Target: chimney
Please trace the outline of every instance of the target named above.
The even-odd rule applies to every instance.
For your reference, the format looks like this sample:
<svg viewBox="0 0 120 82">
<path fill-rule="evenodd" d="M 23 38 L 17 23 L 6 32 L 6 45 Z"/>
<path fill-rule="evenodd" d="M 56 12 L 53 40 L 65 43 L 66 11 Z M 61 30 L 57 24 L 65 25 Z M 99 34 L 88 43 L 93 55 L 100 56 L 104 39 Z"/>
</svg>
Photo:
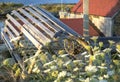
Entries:
<svg viewBox="0 0 120 82">
<path fill-rule="evenodd" d="M 89 0 L 83 0 L 83 36 L 86 38 L 90 37 L 89 36 Z"/>
</svg>

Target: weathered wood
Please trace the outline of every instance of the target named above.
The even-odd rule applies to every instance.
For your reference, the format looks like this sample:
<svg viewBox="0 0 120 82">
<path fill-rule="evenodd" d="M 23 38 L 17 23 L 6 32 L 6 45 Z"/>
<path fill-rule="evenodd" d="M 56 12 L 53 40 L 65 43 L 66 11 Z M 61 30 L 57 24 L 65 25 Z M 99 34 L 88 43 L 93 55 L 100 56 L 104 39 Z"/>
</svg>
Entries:
<svg viewBox="0 0 120 82">
<path fill-rule="evenodd" d="M 47 18 L 47 20 L 51 21 L 56 27 L 65 31 L 65 29 L 64 29 L 59 25 L 46 15 L 46 13 L 42 12 L 42 11 L 37 9 L 36 7 L 32 6 L 30 6 L 40 14 Z"/>
<path fill-rule="evenodd" d="M 9 35 L 10 39 L 15 38 L 15 35 L 6 27 L 5 29 L 6 31 Z"/>
<path fill-rule="evenodd" d="M 22 21 L 26 24 L 24 25 L 27 25 L 29 29 L 30 29 L 36 34 L 40 36 L 40 40 L 41 39 L 43 44 L 47 44 L 45 43 L 50 42 L 50 38 L 49 40 L 45 35 L 42 34 L 44 33 L 42 33 L 34 26 L 29 22 L 27 21 L 29 20 L 27 20 L 16 11 L 14 9 L 13 14 L 15 15 Z"/>
<path fill-rule="evenodd" d="M 41 43 L 42 44 L 44 43 L 42 41 L 44 40 L 41 40 L 40 36 L 36 34 L 30 29 L 29 29 L 27 25 L 23 25 L 23 26 L 29 33 L 30 34 L 37 40 L 39 40 L 37 41 Z M 27 36 L 27 35 L 26 34 L 26 36 Z"/>
<path fill-rule="evenodd" d="M 50 26 L 48 27 L 52 29 L 56 32 L 61 31 L 59 30 L 61 29 L 57 28 L 46 19 L 38 13 L 33 10 L 34 9 L 28 8 L 24 8 L 30 12 L 36 17 L 47 25 Z"/>
<path fill-rule="evenodd" d="M 19 36 L 19 33 L 8 21 L 7 19 L 5 22 L 16 35 L 17 36 Z"/>
<path fill-rule="evenodd" d="M 26 28 L 22 28 L 21 30 L 30 41 L 39 49 L 43 46 L 41 45 L 40 44 L 29 32 L 24 29 Z"/>
<path fill-rule="evenodd" d="M 40 27 L 40 29 L 44 30 L 44 32 L 45 32 L 52 37 L 54 36 L 54 33 L 44 26 L 41 22 L 36 19 L 23 9 L 19 9 L 19 11 L 29 18 L 31 21 Z"/>
<path fill-rule="evenodd" d="M 11 15 L 8 14 L 7 16 L 11 21 L 15 23 L 18 28 L 21 28 L 21 32 L 25 33 L 24 34 L 24 35 L 29 38 L 32 43 L 33 41 L 33 43 L 39 50 L 39 47 L 40 43 L 36 40 L 35 39 L 28 31 L 26 31 L 22 25 L 21 26 L 19 22 L 18 24 L 18 21 L 14 19 Z M 27 34 L 26 35 L 26 33 L 27 33 Z M 28 35 L 29 36 L 27 36 L 27 35 Z"/>
<path fill-rule="evenodd" d="M 56 25 L 57 28 L 59 28 L 64 31 L 68 33 L 69 33 L 69 35 L 79 36 L 79 34 L 70 28 L 58 19 L 54 17 L 54 16 L 43 9 L 39 7 L 39 8 L 32 6 L 31 7 L 44 16 L 49 20 L 55 25 Z"/>
<path fill-rule="evenodd" d="M 22 25 L 21 27 L 20 23 L 18 23 L 18 22 L 14 17 L 9 14 L 7 14 L 7 18 L 10 20 L 16 25 L 18 29 L 21 29 Z"/>
<path fill-rule="evenodd" d="M 13 44 L 11 42 L 10 44 L 10 39 L 9 38 L 5 33 L 1 32 L 2 39 L 3 39 L 8 48 L 8 49 L 13 50 L 14 48 Z"/>
</svg>

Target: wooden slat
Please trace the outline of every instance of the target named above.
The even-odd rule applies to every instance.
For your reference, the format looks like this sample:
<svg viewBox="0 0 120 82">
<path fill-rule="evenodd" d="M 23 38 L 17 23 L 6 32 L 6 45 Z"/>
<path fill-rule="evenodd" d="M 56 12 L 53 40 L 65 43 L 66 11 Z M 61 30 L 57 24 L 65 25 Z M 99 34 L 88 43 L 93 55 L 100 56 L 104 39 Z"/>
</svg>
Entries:
<svg viewBox="0 0 120 82">
<path fill-rule="evenodd" d="M 20 25 L 20 23 L 18 23 L 18 21 L 16 20 L 11 15 L 8 14 L 7 16 L 10 20 L 16 24 L 17 27 L 21 28 L 21 32 L 23 32 L 23 33 L 31 42 L 35 42 L 33 43 L 39 49 L 39 47 L 38 46 L 40 45 L 40 43 L 38 43 L 38 41 L 34 39 L 34 37 L 30 35 L 30 33 L 27 32 L 22 25 Z M 29 38 L 28 36 L 30 36 Z M 26 33 L 28 33 L 26 34 Z M 27 35 L 28 34 L 28 36 Z M 41 37 L 39 36 L 39 37 Z M 32 38 L 31 38 L 32 37 Z"/>
<path fill-rule="evenodd" d="M 61 30 L 66 30 L 64 29 L 59 25 L 46 15 L 46 13 L 45 13 L 39 9 L 39 11 L 36 7 L 32 6 L 31 5 L 32 8 L 45 17 L 50 21 L 58 28 L 63 29 Z"/>
<path fill-rule="evenodd" d="M 21 30 L 30 41 L 39 49 L 43 46 L 41 45 L 40 45 L 38 41 L 24 28 L 21 29 Z"/>
<path fill-rule="evenodd" d="M 5 22 L 8 27 L 9 25 L 9 28 L 17 35 L 15 36 L 19 36 L 19 33 L 8 21 L 7 19 Z"/>
<path fill-rule="evenodd" d="M 30 12 L 36 17 L 47 25 L 56 32 L 60 31 L 60 29 L 55 27 L 56 26 L 52 25 L 49 21 L 39 14 L 32 9 L 30 8 L 24 8 Z"/>
<path fill-rule="evenodd" d="M 32 8 L 36 9 L 36 11 L 40 13 L 41 12 L 43 16 L 44 16 L 48 19 L 53 23 L 57 26 L 55 27 L 57 27 L 63 30 L 64 31 L 65 31 L 71 35 L 80 36 L 80 35 L 68 26 L 55 17 L 50 13 L 43 9 L 39 7 L 39 8 L 34 7 Z"/>
<path fill-rule="evenodd" d="M 52 37 L 54 36 L 54 33 L 44 26 L 41 22 L 37 20 L 27 12 L 23 9 L 19 9 L 19 11 L 29 18 L 32 22 L 39 26 L 43 31 L 44 29 L 44 33 L 45 32 Z"/>
<path fill-rule="evenodd" d="M 28 32 L 33 36 L 34 36 L 41 44 L 43 40 L 41 40 L 39 35 L 35 34 L 32 30 L 28 28 L 28 26 L 24 24 L 25 25 L 23 25 Z"/>
<path fill-rule="evenodd" d="M 7 14 L 7 18 L 13 22 L 18 28 L 18 29 L 22 29 L 20 28 L 22 27 L 14 17 L 9 14 Z"/>
<path fill-rule="evenodd" d="M 2 32 L 1 33 L 2 39 L 3 39 L 8 48 L 8 49 L 13 50 L 13 46 L 10 42 L 10 40 L 6 34 Z"/>
<path fill-rule="evenodd" d="M 6 31 L 9 35 L 10 39 L 15 38 L 14 34 L 6 27 L 5 28 Z"/>
<path fill-rule="evenodd" d="M 50 42 L 50 38 L 49 40 L 45 35 L 42 34 L 44 33 L 42 33 L 35 27 L 22 16 L 16 11 L 14 9 L 13 14 L 16 16 L 28 26 L 29 28 L 30 29 L 36 34 L 40 36 L 40 39 L 42 39 L 42 43 L 45 44 L 48 42 Z"/>
</svg>

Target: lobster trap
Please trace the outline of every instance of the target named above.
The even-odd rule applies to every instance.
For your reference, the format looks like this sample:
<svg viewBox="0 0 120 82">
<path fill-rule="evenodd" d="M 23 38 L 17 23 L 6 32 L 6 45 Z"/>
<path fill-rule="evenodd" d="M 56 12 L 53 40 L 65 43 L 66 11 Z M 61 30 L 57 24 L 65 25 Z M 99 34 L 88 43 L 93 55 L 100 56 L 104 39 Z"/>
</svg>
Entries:
<svg viewBox="0 0 120 82">
<path fill-rule="evenodd" d="M 9 14 L 7 14 L 7 19 L 5 20 L 5 24 L 4 28 L 2 32 L 2 38 L 8 48 L 11 55 L 19 64 L 21 68 L 25 71 L 25 65 L 26 61 L 29 65 L 29 60 L 32 59 L 31 61 L 32 61 L 30 69 L 28 69 L 29 74 L 30 73 L 32 68 L 34 66 L 35 58 L 40 54 L 38 53 L 44 52 L 44 53 L 48 52 L 44 58 L 47 58 L 48 60 L 48 61 L 52 59 L 51 54 L 54 54 L 59 55 L 61 51 L 62 54 L 67 53 L 73 56 L 73 55 L 81 53 L 87 50 L 86 46 L 90 45 L 80 37 L 80 35 L 63 23 L 48 12 L 45 10 L 35 6 L 26 6 L 15 10 L 14 10 Z"/>
</svg>

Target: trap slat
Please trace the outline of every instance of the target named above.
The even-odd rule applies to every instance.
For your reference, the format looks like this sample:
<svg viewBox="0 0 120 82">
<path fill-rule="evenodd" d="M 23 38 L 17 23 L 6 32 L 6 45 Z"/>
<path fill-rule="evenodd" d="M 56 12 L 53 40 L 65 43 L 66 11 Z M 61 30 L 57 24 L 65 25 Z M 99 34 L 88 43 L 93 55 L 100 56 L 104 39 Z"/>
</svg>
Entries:
<svg viewBox="0 0 120 82">
<path fill-rule="evenodd" d="M 71 35 L 77 36 L 81 36 L 79 34 L 70 28 L 58 19 L 55 17 L 50 13 L 39 7 L 38 8 L 33 6 L 31 6 L 32 8 L 36 10 L 36 11 L 40 13 L 48 19 L 54 24 L 57 25 L 55 26 L 67 32 Z"/>
<path fill-rule="evenodd" d="M 64 30 L 64 29 L 60 27 L 57 23 L 52 20 L 52 18 L 48 17 L 48 15 L 40 10 L 41 9 L 37 9 L 36 7 L 31 6 L 33 9 L 37 11 L 37 12 L 45 17 L 50 21 L 58 28 Z"/>
<path fill-rule="evenodd" d="M 25 36 L 29 38 L 32 43 L 39 49 L 41 48 L 41 46 L 37 40 L 31 35 L 30 35 L 28 31 L 25 30 L 25 28 L 22 28 L 21 30 L 25 35 Z"/>
<path fill-rule="evenodd" d="M 54 25 L 53 25 L 46 19 L 38 13 L 33 10 L 34 9 L 28 8 L 24 8 L 27 10 L 40 20 L 43 22 L 56 32 L 60 31 L 60 29 L 55 27 Z"/>
<path fill-rule="evenodd" d="M 34 26 L 29 22 L 22 16 L 16 11 L 13 11 L 14 15 L 16 15 L 19 19 L 25 23 L 25 25 L 27 25 L 29 29 L 30 29 L 36 34 L 40 36 L 40 40 L 41 39 L 43 44 L 46 44 L 46 42 L 50 42 L 50 39 L 49 39 L 42 33 Z"/>
<path fill-rule="evenodd" d="M 21 28 L 21 33 L 22 31 L 25 35 L 26 37 L 28 33 L 28 36 L 31 36 L 29 37 L 28 37 L 33 43 L 39 50 L 39 47 L 37 47 L 41 44 L 36 40 L 35 40 L 31 34 L 24 29 L 24 27 L 27 27 L 25 25 L 21 26 L 23 25 L 19 25 L 21 24 L 17 22 L 19 21 L 14 20 L 16 19 L 14 18 L 10 15 L 8 13 L 7 17 L 14 23 L 15 23 L 15 25 L 19 28 Z M 27 34 L 26 35 L 26 33 L 27 33 Z"/>
<path fill-rule="evenodd" d="M 19 33 L 8 21 L 7 19 L 5 22 L 16 35 L 17 36 L 19 36 Z"/>
<path fill-rule="evenodd" d="M 6 27 L 5 28 L 7 34 L 8 32 L 8 36 L 9 34 L 10 39 L 15 38 L 14 34 Z"/>
<path fill-rule="evenodd" d="M 18 22 L 14 17 L 9 14 L 7 14 L 7 18 L 13 22 L 17 27 L 19 29 L 21 29 L 22 25 L 19 23 Z"/>
<path fill-rule="evenodd" d="M 49 35 L 52 37 L 54 36 L 54 33 L 44 26 L 41 22 L 36 19 L 23 9 L 19 9 L 19 11 L 29 18 L 31 21 L 37 25 Z"/>
</svg>

